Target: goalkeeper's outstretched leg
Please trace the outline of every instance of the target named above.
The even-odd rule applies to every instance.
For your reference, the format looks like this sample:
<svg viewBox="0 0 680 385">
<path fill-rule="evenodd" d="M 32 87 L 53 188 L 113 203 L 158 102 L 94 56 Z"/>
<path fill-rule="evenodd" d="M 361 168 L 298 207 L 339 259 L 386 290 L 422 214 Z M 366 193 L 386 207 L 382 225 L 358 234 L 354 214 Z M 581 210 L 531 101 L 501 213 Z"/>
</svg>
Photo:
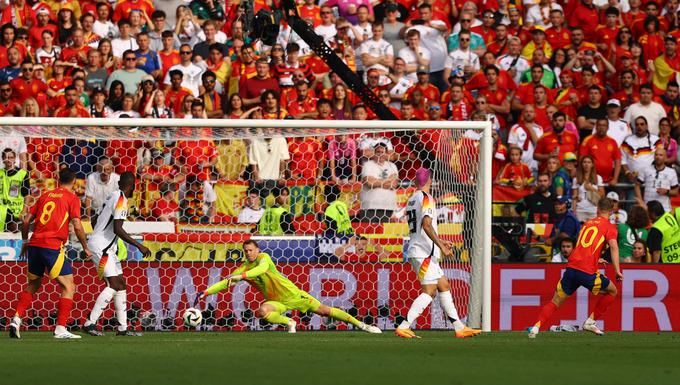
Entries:
<svg viewBox="0 0 680 385">
<path fill-rule="evenodd" d="M 277 270 L 270 256 L 261 252 L 256 241 L 247 239 L 243 244 L 246 261 L 230 274 L 228 278 L 211 286 L 197 297 L 194 306 L 207 295 L 215 294 L 230 287 L 241 279 L 246 281 L 263 294 L 266 300 L 257 311 L 257 316 L 271 323 L 285 325 L 290 333 L 296 333 L 296 323 L 284 314 L 289 310 L 297 310 L 301 312 L 312 312 L 319 315 L 328 317 L 354 325 L 358 329 L 371 333 L 381 333 L 380 329 L 374 326 L 367 325 L 342 310 L 324 305 L 308 293 L 300 289 Z"/>
</svg>

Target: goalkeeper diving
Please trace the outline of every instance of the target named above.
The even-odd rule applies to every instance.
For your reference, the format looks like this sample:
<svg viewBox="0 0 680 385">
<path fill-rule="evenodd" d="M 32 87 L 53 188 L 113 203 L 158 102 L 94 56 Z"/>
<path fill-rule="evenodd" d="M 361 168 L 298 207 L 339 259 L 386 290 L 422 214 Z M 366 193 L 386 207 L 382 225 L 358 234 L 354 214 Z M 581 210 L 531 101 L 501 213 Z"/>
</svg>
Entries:
<svg viewBox="0 0 680 385">
<path fill-rule="evenodd" d="M 248 240 L 242 243 L 245 257 L 244 263 L 232 272 L 228 278 L 211 286 L 196 298 L 196 302 L 206 297 L 227 289 L 239 281 L 244 280 L 257 289 L 264 296 L 265 301 L 259 308 L 256 315 L 270 323 L 285 325 L 289 333 L 295 333 L 297 322 L 284 315 L 289 310 L 297 310 L 301 312 L 312 312 L 321 316 L 328 317 L 354 325 L 358 329 L 371 333 L 383 333 L 378 327 L 365 324 L 342 310 L 325 305 L 308 293 L 300 289 L 292 282 L 279 272 L 271 258 L 268 254 L 261 251 L 256 241 Z"/>
</svg>

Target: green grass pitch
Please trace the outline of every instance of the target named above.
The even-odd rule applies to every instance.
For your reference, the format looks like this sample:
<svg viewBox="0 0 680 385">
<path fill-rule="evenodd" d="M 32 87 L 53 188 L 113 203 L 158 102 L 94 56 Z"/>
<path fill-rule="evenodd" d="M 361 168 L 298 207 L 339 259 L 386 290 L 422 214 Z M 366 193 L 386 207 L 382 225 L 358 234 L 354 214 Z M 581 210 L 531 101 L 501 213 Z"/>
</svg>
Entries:
<svg viewBox="0 0 680 385">
<path fill-rule="evenodd" d="M 582 333 L 542 333 L 534 340 L 529 340 L 524 333 L 489 333 L 470 339 L 454 339 L 450 331 L 419 332 L 423 339 L 399 339 L 390 332 L 374 335 L 357 332 L 300 332 L 294 335 L 279 332 L 147 333 L 141 338 L 115 337 L 111 331 L 99 338 L 84 336 L 82 340 L 52 340 L 51 333 L 23 332 L 21 340 L 0 339 L 0 384 L 48 384 L 52 385 L 107 384 L 115 385 L 130 384 L 235 384 L 239 385 L 328 384 L 412 385 L 429 384 L 567 384 L 571 385 L 592 384 L 679 384 L 680 366 L 676 364 L 680 353 L 680 333 L 609 333 L 603 337 Z"/>
</svg>

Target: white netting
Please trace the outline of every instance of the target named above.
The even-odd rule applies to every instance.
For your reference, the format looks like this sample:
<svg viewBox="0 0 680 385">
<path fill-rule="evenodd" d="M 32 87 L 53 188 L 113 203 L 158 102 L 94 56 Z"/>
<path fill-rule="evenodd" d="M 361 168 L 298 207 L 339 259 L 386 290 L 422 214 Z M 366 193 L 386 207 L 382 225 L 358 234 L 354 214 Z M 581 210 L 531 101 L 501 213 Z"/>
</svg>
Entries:
<svg viewBox="0 0 680 385">
<path fill-rule="evenodd" d="M 25 202 L 28 208 L 42 192 L 54 187 L 58 167 L 68 167 L 77 173 L 76 193 L 82 198 L 84 219 L 95 213 L 108 191 L 118 188 L 114 176 L 128 170 L 137 174 L 138 184 L 130 203 L 128 231 L 152 250 L 152 257 L 145 261 L 134 247 L 128 247 L 128 259 L 122 263 L 127 282 L 130 324 L 139 329 L 182 329 L 180 316 L 199 291 L 225 277 L 242 255 L 241 242 L 252 237 L 258 240 L 263 251 L 271 255 L 280 271 L 301 287 L 328 305 L 339 307 L 371 324 L 390 330 L 402 319 L 419 289 L 415 274 L 404 258 L 403 246 L 409 241 L 403 206 L 415 188 L 411 183 L 419 166 L 433 170 L 433 195 L 437 202 L 440 236 L 454 242 L 455 257 L 441 263 L 453 286 L 454 300 L 461 314 L 474 326 L 481 326 L 484 241 L 483 184 L 481 147 L 482 129 L 403 129 L 405 122 L 381 122 L 392 128 L 275 128 L 214 127 L 206 129 L 204 124 L 192 129 L 163 121 L 163 127 L 117 120 L 116 125 L 132 123 L 124 127 L 73 127 L 49 124 L 37 124 L 4 127 L 1 134 L 25 140 L 31 187 Z M 262 297 L 242 282 L 232 290 L 209 298 L 205 305 L 203 328 L 240 330 L 270 328 L 253 315 Z M 25 280 L 26 262 L 19 260 L 20 236 L 6 232 L 0 242 L 3 260 L 0 264 L 0 317 L 9 318 Z M 72 260 L 77 288 L 72 323 L 82 324 L 103 286 L 91 262 L 82 262 L 77 241 L 67 247 L 68 258 Z M 375 156 L 377 142 L 386 144 L 388 161 L 396 167 L 396 183 L 381 193 L 362 191 L 362 172 L 368 172 L 364 163 Z M 328 186 L 338 186 L 341 200 L 348 204 L 354 232 L 363 239 L 327 232 L 324 217 Z M 43 287 L 29 312 L 28 327 L 41 328 L 54 324 L 58 291 L 52 282 Z M 285 206 L 293 216 L 293 229 L 274 226 L 275 235 L 261 236 L 266 227 L 256 223 L 275 202 L 274 194 L 283 194 L 284 185 L 290 194 Z M 451 327 L 435 305 L 418 320 L 417 328 Z M 326 329 L 347 327 L 307 314 L 294 314 L 302 328 Z M 115 325 L 114 310 L 109 308 L 101 319 L 105 327 Z M 381 163 L 378 178 L 388 179 L 390 168 Z"/>
</svg>

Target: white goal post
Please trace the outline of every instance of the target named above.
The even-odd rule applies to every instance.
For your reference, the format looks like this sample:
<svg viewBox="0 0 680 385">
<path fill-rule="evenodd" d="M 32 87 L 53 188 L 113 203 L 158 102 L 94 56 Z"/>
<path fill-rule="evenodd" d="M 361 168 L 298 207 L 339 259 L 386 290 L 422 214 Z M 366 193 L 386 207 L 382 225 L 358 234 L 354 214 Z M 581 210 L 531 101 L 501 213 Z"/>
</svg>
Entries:
<svg viewBox="0 0 680 385">
<path fill-rule="evenodd" d="M 275 136 L 292 137 L 303 137 L 310 136 L 320 138 L 343 134 L 366 133 L 384 133 L 427 130 L 439 130 L 456 134 L 455 138 L 462 138 L 466 130 L 477 132 L 478 159 L 458 166 L 464 168 L 470 166 L 477 170 L 466 170 L 475 174 L 470 183 L 470 200 L 461 204 L 474 204 L 474 210 L 466 211 L 474 214 L 474 224 L 473 239 L 463 240 L 470 243 L 471 249 L 461 258 L 469 262 L 469 304 L 467 322 L 474 327 L 480 327 L 485 331 L 491 331 L 491 303 L 492 177 L 491 173 L 493 144 L 491 123 L 478 121 L 407 121 L 271 120 L 203 119 L 133 119 L 3 117 L 0 136 L 7 136 L 11 131 L 27 138 L 48 138 L 90 140 L 96 139 L 105 144 L 107 140 L 162 141 L 187 141 L 263 137 L 263 129 L 277 128 Z M 234 235 L 228 226 L 216 225 L 209 231 Z M 178 224 L 177 242 L 191 242 L 182 237 L 186 229 Z M 214 135 L 205 136 L 205 128 L 212 128 Z M 7 303 L 13 303 L 15 297 L 5 294 Z M 11 289 L 16 293 L 20 289 L 15 283 Z M 447 189 L 448 184 L 441 182 L 440 189 Z M 162 275 L 154 279 L 163 282 Z M 200 237 L 200 230 L 192 236 Z M 451 159 L 462 159 L 451 154 Z M 436 169 L 433 179 L 438 179 Z M 185 290 L 184 295 L 189 296 L 189 292 Z M 0 303 L 5 303 L 0 295 Z M 235 129 L 227 132 L 222 129 Z M 247 293 L 241 292 L 245 299 Z M 180 264 L 187 263 L 178 259 Z M 303 238 L 312 234 L 304 234 Z"/>
</svg>

